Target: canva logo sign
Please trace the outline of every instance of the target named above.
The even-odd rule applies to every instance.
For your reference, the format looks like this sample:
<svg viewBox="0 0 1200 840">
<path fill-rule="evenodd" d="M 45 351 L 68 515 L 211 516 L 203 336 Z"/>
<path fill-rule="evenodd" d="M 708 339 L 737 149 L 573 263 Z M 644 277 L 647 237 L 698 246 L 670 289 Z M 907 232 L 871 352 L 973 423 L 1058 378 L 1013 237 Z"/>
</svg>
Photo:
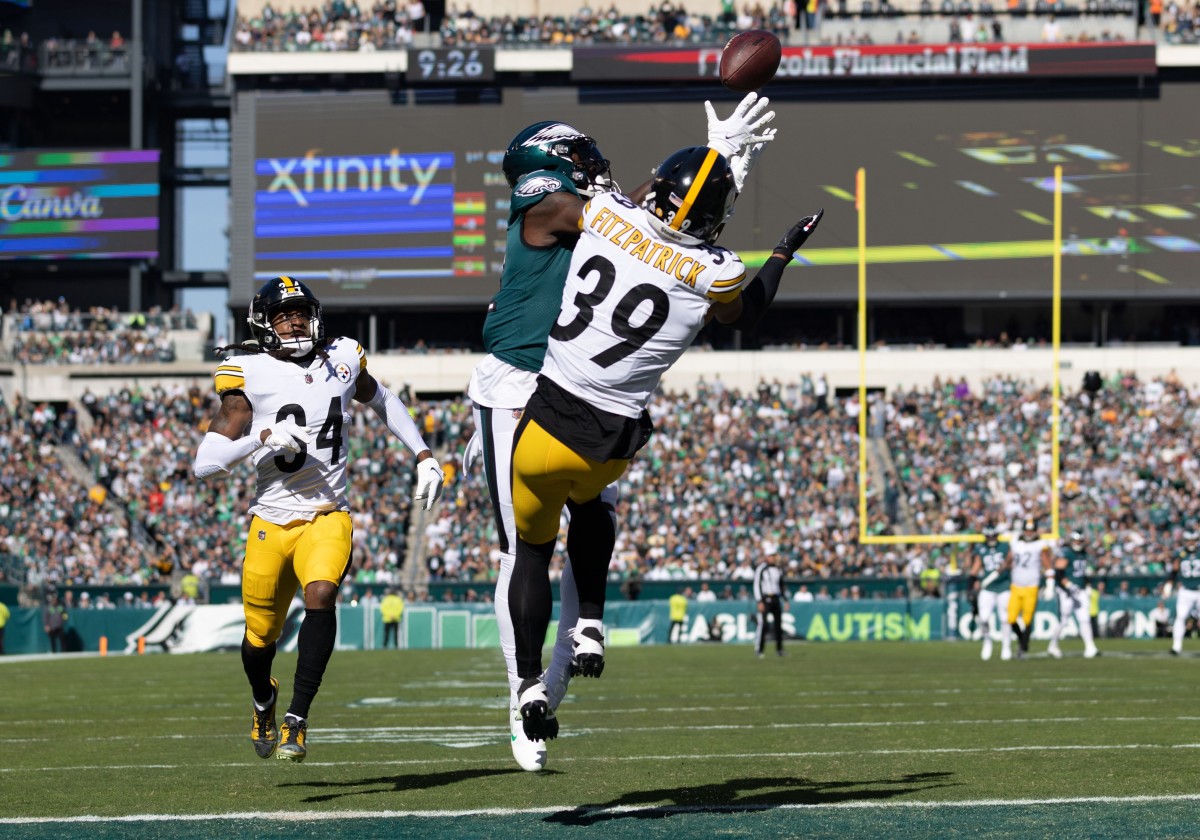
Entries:
<svg viewBox="0 0 1200 840">
<path fill-rule="evenodd" d="M 67 196 L 30 196 L 30 192 L 24 185 L 14 185 L 0 193 L 0 218 L 10 221 L 56 219 L 87 219 L 98 218 L 103 215 L 103 207 L 100 198 L 93 196 L 86 196 L 77 191 Z"/>
</svg>

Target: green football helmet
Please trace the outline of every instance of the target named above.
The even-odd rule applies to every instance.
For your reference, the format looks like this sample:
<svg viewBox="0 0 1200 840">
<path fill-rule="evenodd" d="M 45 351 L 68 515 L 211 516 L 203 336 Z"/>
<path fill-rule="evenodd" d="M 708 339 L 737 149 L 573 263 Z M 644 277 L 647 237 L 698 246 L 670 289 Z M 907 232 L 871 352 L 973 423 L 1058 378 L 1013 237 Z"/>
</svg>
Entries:
<svg viewBox="0 0 1200 840">
<path fill-rule="evenodd" d="M 593 139 L 564 123 L 552 121 L 542 121 L 529 126 L 518 133 L 507 148 L 502 165 L 508 184 L 514 188 L 521 176 L 538 171 L 554 171 L 567 176 L 581 196 L 589 198 L 599 192 L 611 191 L 614 187 L 609 170 L 609 161 L 602 156 Z"/>
</svg>

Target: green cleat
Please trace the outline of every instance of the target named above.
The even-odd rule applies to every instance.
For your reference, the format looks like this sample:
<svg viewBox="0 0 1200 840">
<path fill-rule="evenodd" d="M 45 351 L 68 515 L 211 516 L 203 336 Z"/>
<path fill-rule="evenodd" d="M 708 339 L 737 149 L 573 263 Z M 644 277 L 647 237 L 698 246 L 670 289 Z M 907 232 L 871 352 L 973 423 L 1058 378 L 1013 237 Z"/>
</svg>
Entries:
<svg viewBox="0 0 1200 840">
<path fill-rule="evenodd" d="M 280 734 L 275 719 L 275 713 L 278 696 L 278 682 L 273 676 L 270 680 L 273 692 L 273 696 L 269 707 L 261 712 L 252 702 L 252 710 L 253 714 L 252 723 L 251 741 L 258 756 L 264 759 L 270 758 L 275 751 L 280 739 Z"/>
<path fill-rule="evenodd" d="M 280 728 L 281 742 L 276 753 L 276 759 L 302 762 L 306 756 L 305 741 L 308 722 L 285 716 L 284 722 Z"/>
</svg>

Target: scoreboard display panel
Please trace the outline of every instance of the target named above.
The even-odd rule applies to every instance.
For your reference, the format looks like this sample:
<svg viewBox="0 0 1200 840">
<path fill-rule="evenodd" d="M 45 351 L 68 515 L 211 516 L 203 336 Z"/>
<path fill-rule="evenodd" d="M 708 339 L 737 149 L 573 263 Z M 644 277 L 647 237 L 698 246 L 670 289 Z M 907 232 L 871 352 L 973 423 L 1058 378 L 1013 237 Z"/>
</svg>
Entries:
<svg viewBox="0 0 1200 840">
<path fill-rule="evenodd" d="M 720 241 L 755 266 L 792 222 L 824 205 L 826 219 L 780 287 L 780 300 L 848 301 L 857 298 L 855 171 L 866 169 L 869 294 L 872 300 L 1011 300 L 1049 297 L 1054 168 L 1063 166 L 1064 298 L 1195 298 L 1200 290 L 1200 138 L 1193 115 L 1200 110 L 1200 88 L 1164 84 L 1156 98 L 1138 99 L 833 102 L 774 100 L 778 138 L 762 157 Z M 248 301 L 256 284 L 283 272 L 306 281 L 328 306 L 483 304 L 495 293 L 503 266 L 509 191 L 500 167 L 505 146 L 520 129 L 538 120 L 561 120 L 595 137 L 618 183 L 629 190 L 644 181 L 659 161 L 678 148 L 706 142 L 706 124 L 702 102 L 620 101 L 559 88 L 501 88 L 496 104 L 418 104 L 385 91 L 326 94 L 241 92 L 235 114 L 235 163 L 248 168 L 235 181 L 234 302 Z M 715 105 L 724 116 L 738 99 L 727 93 Z"/>
</svg>

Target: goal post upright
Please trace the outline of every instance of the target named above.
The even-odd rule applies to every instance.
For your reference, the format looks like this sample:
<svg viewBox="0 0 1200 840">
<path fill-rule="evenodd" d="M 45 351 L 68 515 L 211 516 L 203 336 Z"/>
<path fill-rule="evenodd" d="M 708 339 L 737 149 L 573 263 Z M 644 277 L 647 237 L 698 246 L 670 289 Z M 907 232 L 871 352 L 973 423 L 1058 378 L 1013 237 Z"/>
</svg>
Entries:
<svg viewBox="0 0 1200 840">
<path fill-rule="evenodd" d="M 867 428 L 866 377 L 866 170 L 860 167 L 856 173 L 855 207 L 857 212 L 858 272 L 857 342 L 859 361 L 859 385 L 858 389 L 859 405 L 858 430 L 859 444 L 858 448 L 859 460 L 858 470 L 859 488 L 859 543 L 868 542 L 867 467 L 866 438 Z"/>
<path fill-rule="evenodd" d="M 1050 539 L 1060 538 L 1060 493 L 1059 486 L 1060 472 L 1061 370 L 1060 365 L 1061 323 L 1062 249 L 1062 165 L 1056 165 L 1054 171 L 1054 197 L 1052 266 L 1053 282 L 1052 313 L 1052 366 L 1051 443 L 1051 524 Z"/>
</svg>

